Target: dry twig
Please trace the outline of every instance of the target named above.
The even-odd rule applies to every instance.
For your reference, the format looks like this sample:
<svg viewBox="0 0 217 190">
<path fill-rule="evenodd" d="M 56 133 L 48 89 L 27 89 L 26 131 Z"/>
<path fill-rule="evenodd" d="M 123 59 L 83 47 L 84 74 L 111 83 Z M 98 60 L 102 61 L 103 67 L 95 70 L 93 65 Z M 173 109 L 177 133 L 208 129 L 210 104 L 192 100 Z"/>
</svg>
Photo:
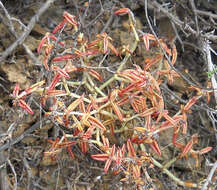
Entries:
<svg viewBox="0 0 217 190">
<path fill-rule="evenodd" d="M 24 29 L 25 31 L 26 27 L 19 19 L 12 18 L 8 12 L 7 10 L 2 3 L 3 2 L 0 2 L 0 6 L 3 10 L 7 19 L 7 22 L 1 14 L 0 15 L 2 21 L 5 26 L 8 27 L 8 28 L 14 37 L 18 39 L 19 37 L 15 30 L 13 25 L 12 20 L 16 20 Z M 22 45 L 24 48 L 26 52 L 30 57 L 36 65 L 42 65 L 42 64 L 36 57 L 28 46 L 24 43 L 22 43 Z"/>
<path fill-rule="evenodd" d="M 11 141 L 13 142 L 8 142 L 0 147 L 0 152 L 5 150 L 9 148 L 10 146 L 15 144 L 19 142 L 25 137 L 37 129 L 41 124 L 42 123 L 45 121 L 46 121 L 47 118 L 44 118 L 40 121 L 39 121 L 33 125 L 25 131 L 19 136 L 13 140 Z"/>
<path fill-rule="evenodd" d="M 206 180 L 206 181 L 202 187 L 201 190 L 207 190 L 207 188 L 208 184 L 212 182 L 212 178 L 217 169 L 217 161 L 216 161 L 213 166 L 212 169 L 211 169 L 209 174 Z"/>
<path fill-rule="evenodd" d="M 15 50 L 15 48 L 19 45 L 23 43 L 26 38 L 30 33 L 35 25 L 38 21 L 40 17 L 50 6 L 54 1 L 55 3 L 55 0 L 50 0 L 46 1 L 47 2 L 43 4 L 43 5 L 31 19 L 29 23 L 26 28 L 26 29 L 14 43 L 10 46 L 2 53 L 0 58 L 0 62 L 4 61 L 5 58 L 12 53 L 13 50 Z"/>
</svg>

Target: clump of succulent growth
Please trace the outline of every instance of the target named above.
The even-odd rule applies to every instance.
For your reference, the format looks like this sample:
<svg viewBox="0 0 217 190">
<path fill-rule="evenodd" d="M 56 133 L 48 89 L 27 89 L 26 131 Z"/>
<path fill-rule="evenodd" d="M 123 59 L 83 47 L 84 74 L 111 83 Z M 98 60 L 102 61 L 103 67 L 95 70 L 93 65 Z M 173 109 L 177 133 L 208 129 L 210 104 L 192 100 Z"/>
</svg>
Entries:
<svg viewBox="0 0 217 190">
<path fill-rule="evenodd" d="M 169 46 L 161 39 L 156 39 L 154 35 L 148 33 L 144 33 L 140 36 L 137 32 L 133 13 L 127 8 L 123 8 L 115 12 L 115 15 L 128 14 L 130 25 L 130 30 L 135 38 L 134 44 L 123 47 L 121 53 L 123 58 L 120 57 L 120 52 L 113 46 L 113 40 L 108 34 L 104 33 L 96 35 L 96 39 L 92 41 L 88 41 L 84 34 L 79 32 L 79 25 L 76 20 L 76 17 L 66 12 L 64 13 L 62 22 L 56 27 L 52 33 L 48 33 L 42 38 L 37 50 L 43 57 L 43 63 L 44 67 L 52 78 L 50 82 L 46 80 L 41 81 L 31 86 L 20 93 L 18 83 L 13 91 L 14 103 L 30 114 L 35 114 L 29 105 L 25 102 L 26 97 L 34 93 L 39 94 L 41 99 L 41 105 L 44 106 L 47 100 L 52 100 L 53 104 L 45 115 L 59 125 L 64 132 L 63 136 L 55 140 L 47 139 L 50 144 L 50 149 L 44 152 L 44 156 L 50 156 L 54 161 L 63 148 L 67 150 L 71 159 L 76 159 L 72 149 L 73 146 L 79 145 L 83 154 L 89 151 L 89 145 L 93 144 L 99 148 L 101 152 L 95 153 L 89 152 L 92 158 L 98 161 L 105 162 L 104 172 L 112 171 L 116 175 L 122 174 L 124 177 L 120 180 L 132 183 L 139 189 L 149 180 L 149 169 L 156 167 L 161 168 L 161 171 L 167 174 L 180 185 L 199 188 L 201 185 L 191 182 L 184 182 L 174 176 L 168 169 L 168 165 L 164 166 L 153 157 L 153 153 L 161 156 L 162 152 L 157 135 L 169 129 L 173 129 L 173 134 L 172 143 L 173 147 L 179 149 L 179 155 L 172 160 L 170 164 L 184 157 L 193 156 L 198 163 L 198 156 L 210 151 L 213 148 L 209 147 L 199 150 L 194 150 L 193 146 L 198 140 L 196 134 L 192 136 L 190 141 L 186 144 L 180 144 L 177 140 L 178 135 L 186 135 L 188 129 L 187 118 L 190 109 L 200 97 L 209 95 L 210 94 L 199 93 L 191 98 L 186 105 L 182 105 L 179 111 L 175 114 L 171 115 L 170 110 L 165 110 L 164 101 L 161 90 L 160 85 L 165 79 L 172 84 L 174 77 L 180 77 L 170 66 L 176 64 L 177 53 L 175 43 Z M 137 46 L 144 42 L 144 51 L 149 51 L 154 47 L 162 47 L 171 60 L 170 64 L 166 58 L 162 51 L 151 59 L 146 59 L 144 67 L 135 64 L 128 68 L 125 67 L 129 58 L 134 59 Z M 105 54 L 111 54 L 111 56 L 117 56 L 120 62 L 115 72 L 109 72 L 109 79 L 103 74 L 108 71 L 102 66 L 102 62 L 98 63 L 96 58 L 103 58 Z M 63 38 L 63 33 L 69 32 L 76 36 L 76 42 L 71 43 Z M 76 75 L 77 77 L 72 79 L 71 75 Z M 158 64 L 161 66 L 156 67 L 152 67 Z M 115 85 L 115 89 L 111 87 Z"/>
</svg>

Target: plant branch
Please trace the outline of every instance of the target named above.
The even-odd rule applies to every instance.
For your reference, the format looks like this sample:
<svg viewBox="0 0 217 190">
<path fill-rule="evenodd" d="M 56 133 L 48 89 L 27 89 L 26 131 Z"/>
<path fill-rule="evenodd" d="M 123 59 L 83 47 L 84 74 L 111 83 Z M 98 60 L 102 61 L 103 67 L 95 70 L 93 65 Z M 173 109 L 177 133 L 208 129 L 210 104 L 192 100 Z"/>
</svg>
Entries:
<svg viewBox="0 0 217 190">
<path fill-rule="evenodd" d="M 213 166 L 212 169 L 211 169 L 209 174 L 206 180 L 206 181 L 202 187 L 201 190 L 207 190 L 207 188 L 208 184 L 212 182 L 212 178 L 217 169 L 217 161 L 216 161 Z"/>
<path fill-rule="evenodd" d="M 5 58 L 12 53 L 12 52 L 17 46 L 22 44 L 26 38 L 30 33 L 35 25 L 38 21 L 40 17 L 50 6 L 54 1 L 55 3 L 55 0 L 47 0 L 43 5 L 31 19 L 29 23 L 26 28 L 26 29 L 14 43 L 10 46 L 2 53 L 0 58 L 0 62 L 4 61 Z"/>
</svg>

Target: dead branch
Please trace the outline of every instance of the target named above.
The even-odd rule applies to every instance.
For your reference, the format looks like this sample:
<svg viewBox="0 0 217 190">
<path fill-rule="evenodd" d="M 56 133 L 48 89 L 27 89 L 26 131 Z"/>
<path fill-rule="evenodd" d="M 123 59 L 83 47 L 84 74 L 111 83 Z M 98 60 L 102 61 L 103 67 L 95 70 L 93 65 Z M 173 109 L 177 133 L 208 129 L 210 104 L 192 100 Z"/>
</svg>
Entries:
<svg viewBox="0 0 217 190">
<path fill-rule="evenodd" d="M 24 29 L 25 31 L 26 27 L 19 19 L 12 18 L 8 12 L 7 10 L 2 3 L 3 2 L 0 2 L 0 6 L 3 10 L 7 19 L 6 21 L 3 16 L 0 13 L 0 17 L 2 21 L 2 22 L 9 30 L 12 35 L 17 39 L 19 38 L 19 37 L 15 30 L 13 25 L 12 20 L 16 20 L 16 22 L 18 22 Z M 36 65 L 42 65 L 42 64 L 36 57 L 33 53 L 25 43 L 22 44 L 22 45 L 26 52 Z"/>
<path fill-rule="evenodd" d="M 0 171 L 0 189 L 3 190 L 8 190 L 9 188 L 9 184 L 7 178 L 6 163 L 5 164 L 6 160 L 6 157 L 4 153 L 5 152 L 0 152 L 0 164 L 1 162 Z M 2 130 L 2 126 L 0 126 L 0 132 L 1 134 L 5 132 Z"/>
<path fill-rule="evenodd" d="M 13 165 L 9 159 L 8 158 L 7 162 L 11 169 L 14 175 L 14 180 L 13 189 L 16 190 L 17 188 L 17 174 L 15 170 Z"/>
<path fill-rule="evenodd" d="M 19 142 L 25 137 L 34 131 L 38 128 L 40 127 L 41 123 L 42 123 L 47 120 L 45 119 L 47 118 L 44 118 L 40 121 L 39 121 L 33 125 L 25 131 L 19 136 L 13 140 L 11 141 L 13 142 L 9 142 L 5 144 L 0 147 L 0 152 L 5 150 L 9 148 L 10 146 L 15 144 Z"/>
<path fill-rule="evenodd" d="M 213 14 L 213 13 L 199 10 L 195 10 L 195 12 L 201 15 L 202 15 L 214 18 L 215 19 L 217 19 L 217 14 Z"/>
<path fill-rule="evenodd" d="M 46 1 L 47 2 L 43 4 L 43 5 L 31 19 L 29 23 L 26 28 L 26 29 L 14 43 L 3 52 L 0 58 L 0 62 L 2 62 L 6 57 L 12 53 L 12 52 L 17 46 L 22 44 L 26 38 L 30 33 L 35 25 L 38 21 L 40 17 L 50 6 L 54 1 L 55 3 L 55 0 L 50 0 Z"/>
<path fill-rule="evenodd" d="M 153 8 L 160 11 L 161 12 L 170 19 L 172 19 L 170 20 L 181 29 L 184 31 L 187 31 L 192 34 L 196 36 L 197 36 L 197 31 L 196 31 L 189 25 L 179 19 L 179 18 L 168 12 L 168 10 L 161 6 L 162 5 L 155 1 L 149 1 L 147 4 L 148 8 L 153 9 Z M 211 35 L 205 34 L 201 34 L 200 32 L 200 36 L 207 39 L 214 41 L 216 41 L 217 40 L 217 36 L 215 35 L 209 34 Z M 139 2 L 144 5 L 145 5 L 144 1 L 143 0 L 139 0 Z"/>
<path fill-rule="evenodd" d="M 172 65 L 170 60 L 165 51 L 160 43 L 159 38 L 158 38 L 156 33 L 153 28 L 149 19 L 148 12 L 148 5 L 149 5 L 147 1 L 148 0 L 145 0 L 145 5 L 144 3 L 145 11 L 145 15 L 150 29 L 153 34 L 157 40 L 159 45 L 160 45 L 161 48 L 163 53 L 167 60 L 171 68 L 183 78 L 188 84 L 204 90 L 207 91 L 216 90 L 216 88 L 214 89 L 203 87 L 201 85 L 197 84 L 194 84 L 196 83 L 188 79 L 185 75 Z M 178 19 L 172 15 L 171 15 L 174 19 Z M 196 31 L 194 31 L 194 34 L 196 34 Z M 166 9 L 165 11 L 168 13 L 168 12 Z M 170 15 L 170 13 L 168 14 Z M 181 20 L 180 22 L 182 22 Z"/>
<path fill-rule="evenodd" d="M 212 72 L 214 69 L 214 65 L 212 61 L 211 54 L 211 52 L 212 48 L 210 46 L 208 41 L 202 41 L 201 39 L 202 43 L 202 47 L 204 52 L 205 58 L 206 64 L 207 62 L 208 72 Z M 217 82 L 215 78 L 215 75 L 212 75 L 211 80 L 212 85 L 213 89 L 215 89 L 217 89 Z M 215 90 L 214 91 L 215 102 L 217 103 L 217 91 Z"/>
<path fill-rule="evenodd" d="M 201 190 L 207 190 L 207 188 L 208 184 L 212 182 L 212 178 L 215 172 L 216 172 L 217 166 L 217 161 L 216 161 L 213 166 L 212 169 L 211 169 L 209 174 L 206 180 L 206 181 L 203 186 Z"/>
</svg>

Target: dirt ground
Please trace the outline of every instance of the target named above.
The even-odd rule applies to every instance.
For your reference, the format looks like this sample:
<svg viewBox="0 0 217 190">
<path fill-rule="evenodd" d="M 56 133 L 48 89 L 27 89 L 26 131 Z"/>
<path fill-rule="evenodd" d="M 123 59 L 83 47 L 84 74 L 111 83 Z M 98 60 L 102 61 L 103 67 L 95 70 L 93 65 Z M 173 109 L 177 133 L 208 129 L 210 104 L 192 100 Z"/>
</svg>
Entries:
<svg viewBox="0 0 217 190">
<path fill-rule="evenodd" d="M 217 0 L 190 0 L 176 1 L 170 0 L 166 1 L 156 0 L 151 1 L 135 0 L 62 0 L 46 1 L 40 0 L 36 1 L 30 0 L 2 0 L 0 8 L 0 157 L 0 189 L 5 190 L 13 189 L 22 190 L 84 189 L 98 190 L 127 189 L 162 190 L 189 189 L 206 189 L 213 190 L 217 188 L 217 109 L 216 105 L 217 95 L 215 91 L 217 87 L 216 83 L 217 43 Z M 45 156 L 51 146 L 51 141 L 63 137 L 65 133 L 73 135 L 71 131 L 62 126 L 51 117 L 47 117 L 45 112 L 49 112 L 49 105 L 54 103 L 48 101 L 44 108 L 40 104 L 40 97 L 36 95 L 28 96 L 26 101 L 33 111 L 33 115 L 29 114 L 18 106 L 14 106 L 14 98 L 12 94 L 17 83 L 23 91 L 35 83 L 44 80 L 48 83 L 52 82 L 49 73 L 44 69 L 42 53 L 38 54 L 37 49 L 42 39 L 48 32 L 52 33 L 53 29 L 62 21 L 64 10 L 74 16 L 78 23 L 78 31 L 63 31 L 66 43 L 70 44 L 68 48 L 77 47 L 76 39 L 79 33 L 83 33 L 88 42 L 95 40 L 97 35 L 106 32 L 112 39 L 112 43 L 119 53 L 117 57 L 111 48 L 111 55 L 93 56 L 90 68 L 101 66 L 100 72 L 104 79 L 102 85 L 113 76 L 121 62 L 129 55 L 129 59 L 125 65 L 125 69 L 132 69 L 137 65 L 143 69 L 145 61 L 153 59 L 162 51 L 160 46 L 156 45 L 150 39 L 150 51 L 145 51 L 145 45 L 141 42 L 131 54 L 130 48 L 135 41 L 127 15 L 117 15 L 113 13 L 121 8 L 129 8 L 134 15 L 136 29 L 140 38 L 145 33 L 156 35 L 160 39 L 171 49 L 175 46 L 177 51 L 177 61 L 170 70 L 175 70 L 182 77 L 175 77 L 172 83 L 164 76 L 158 78 L 159 85 L 164 102 L 164 109 L 168 110 L 171 116 L 176 115 L 181 106 L 186 104 L 193 97 L 199 97 L 195 104 L 191 107 L 187 114 L 188 129 L 186 134 L 181 133 L 176 141 L 189 146 L 193 135 L 197 136 L 197 142 L 192 143 L 193 149 L 188 150 L 198 151 L 210 146 L 213 149 L 205 154 L 200 154 L 196 159 L 189 153 L 180 158 L 181 153 L 186 147 L 179 148 L 172 146 L 172 139 L 176 128 L 166 130 L 154 137 L 158 143 L 162 152 L 161 157 L 147 145 L 148 157 L 156 161 L 141 167 L 141 176 L 142 182 L 138 185 L 135 179 L 128 178 L 125 182 L 121 180 L 128 175 L 122 171 L 115 175 L 111 168 L 108 173 L 104 172 L 104 163 L 93 159 L 91 155 L 99 154 L 99 145 L 89 142 L 89 150 L 85 155 L 79 145 L 69 146 L 72 150 L 75 158 L 71 158 L 65 147 L 57 155 Z M 139 121 L 127 123 L 127 130 L 118 132 L 112 138 L 108 132 L 104 134 L 111 144 L 120 147 L 127 142 L 127 139 L 133 137 L 133 128 Z M 92 87 L 76 85 L 70 87 L 70 91 L 80 95 L 90 93 Z M 116 81 L 105 88 L 101 93 L 109 93 L 118 87 L 122 88 L 122 82 Z M 82 80 L 83 74 L 79 72 L 70 74 L 70 80 L 76 83 Z M 155 75 L 160 66 L 156 64 L 150 67 L 149 72 Z M 45 11 L 40 15 L 39 9 L 45 5 Z M 64 101 L 68 106 L 71 101 L 63 98 L 60 102 Z M 191 187 L 187 182 L 199 185 L 195 188 Z M 64 53 L 60 48 L 53 51 L 59 53 Z M 116 122 L 116 131 L 121 122 Z M 38 14 L 36 21 L 32 19 Z M 93 83 L 100 86 L 100 82 Z"/>
</svg>

